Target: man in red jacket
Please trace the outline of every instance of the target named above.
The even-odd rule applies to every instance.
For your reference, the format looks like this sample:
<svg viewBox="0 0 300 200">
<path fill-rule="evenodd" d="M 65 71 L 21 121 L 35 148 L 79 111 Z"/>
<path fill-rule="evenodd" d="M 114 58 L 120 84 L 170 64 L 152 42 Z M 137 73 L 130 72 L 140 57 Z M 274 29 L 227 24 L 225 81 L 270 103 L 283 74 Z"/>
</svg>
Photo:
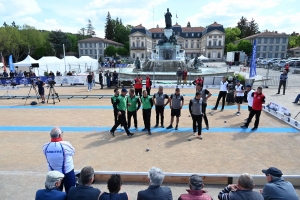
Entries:
<svg viewBox="0 0 300 200">
<path fill-rule="evenodd" d="M 262 87 L 258 87 L 256 92 L 254 92 L 252 93 L 253 101 L 252 110 L 251 110 L 248 118 L 246 123 L 240 128 L 248 128 L 249 125 L 251 121 L 255 114 L 255 118 L 254 128 L 251 129 L 251 131 L 253 131 L 257 130 L 259 123 L 259 119 L 261 114 L 262 106 L 265 102 L 265 96 L 262 92 Z"/>
<path fill-rule="evenodd" d="M 150 95 L 150 93 L 152 82 L 148 73 L 146 76 L 146 90 L 149 97 Z"/>
<path fill-rule="evenodd" d="M 141 98 L 142 94 L 142 79 L 138 73 L 138 77 L 134 79 L 135 83 L 134 85 L 135 93 L 136 97 L 138 94 Z"/>
</svg>

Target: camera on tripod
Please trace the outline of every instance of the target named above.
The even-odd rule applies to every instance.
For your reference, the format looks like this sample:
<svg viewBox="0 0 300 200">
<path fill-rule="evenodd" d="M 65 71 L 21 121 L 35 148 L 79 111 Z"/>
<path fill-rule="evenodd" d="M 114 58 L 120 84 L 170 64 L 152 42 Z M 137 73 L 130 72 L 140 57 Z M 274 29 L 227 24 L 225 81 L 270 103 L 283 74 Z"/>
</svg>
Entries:
<svg viewBox="0 0 300 200">
<path fill-rule="evenodd" d="M 49 81 L 48 83 L 49 85 L 53 85 L 57 83 L 54 81 Z"/>
</svg>

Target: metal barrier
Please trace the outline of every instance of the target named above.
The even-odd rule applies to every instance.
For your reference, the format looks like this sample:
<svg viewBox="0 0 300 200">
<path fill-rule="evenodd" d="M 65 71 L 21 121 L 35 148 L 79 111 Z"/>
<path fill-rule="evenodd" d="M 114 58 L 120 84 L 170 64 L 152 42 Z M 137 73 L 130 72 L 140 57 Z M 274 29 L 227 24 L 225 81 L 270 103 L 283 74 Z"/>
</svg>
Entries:
<svg viewBox="0 0 300 200">
<path fill-rule="evenodd" d="M 279 84 L 279 76 L 269 76 L 267 77 L 262 77 L 264 87 L 265 86 L 278 86 Z"/>
</svg>

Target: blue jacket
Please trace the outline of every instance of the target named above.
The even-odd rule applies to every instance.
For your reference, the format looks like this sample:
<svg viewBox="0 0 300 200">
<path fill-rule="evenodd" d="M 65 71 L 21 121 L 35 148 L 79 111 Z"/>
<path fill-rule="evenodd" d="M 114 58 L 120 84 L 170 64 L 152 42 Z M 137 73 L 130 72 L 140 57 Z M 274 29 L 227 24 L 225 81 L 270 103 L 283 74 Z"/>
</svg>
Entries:
<svg viewBox="0 0 300 200">
<path fill-rule="evenodd" d="M 137 200 L 173 200 L 171 189 L 169 187 L 153 186 L 149 186 L 148 189 L 141 191 L 139 191 L 137 196 Z"/>
<path fill-rule="evenodd" d="M 281 74 L 280 77 L 280 81 L 286 81 L 288 77 L 288 75 L 286 74 Z"/>
<path fill-rule="evenodd" d="M 264 198 L 264 200 L 299 200 L 298 195 L 297 195 L 293 186 L 290 182 L 286 181 L 281 177 L 278 177 L 268 183 L 264 186 L 262 195 Z"/>
<path fill-rule="evenodd" d="M 98 200 L 101 192 L 98 188 L 94 188 L 91 186 L 87 186 L 81 185 L 77 187 L 71 187 L 68 192 L 68 200 Z"/>
<path fill-rule="evenodd" d="M 35 200 L 65 200 L 67 199 L 67 195 L 66 193 L 61 191 L 57 189 L 51 189 L 53 190 L 47 189 L 41 189 L 36 192 L 36 195 Z"/>
</svg>

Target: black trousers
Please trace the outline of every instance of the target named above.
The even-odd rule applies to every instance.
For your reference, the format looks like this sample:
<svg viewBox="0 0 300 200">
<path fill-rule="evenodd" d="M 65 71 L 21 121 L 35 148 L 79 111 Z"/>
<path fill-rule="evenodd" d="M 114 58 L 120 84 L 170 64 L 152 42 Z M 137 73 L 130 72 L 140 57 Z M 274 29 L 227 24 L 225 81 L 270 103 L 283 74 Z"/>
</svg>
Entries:
<svg viewBox="0 0 300 200">
<path fill-rule="evenodd" d="M 278 93 L 280 93 L 281 87 L 282 85 L 283 87 L 283 94 L 285 94 L 286 85 L 286 81 L 284 81 L 280 80 L 278 89 Z"/>
<path fill-rule="evenodd" d="M 146 87 L 147 94 L 150 95 L 151 87 Z"/>
<path fill-rule="evenodd" d="M 202 115 L 193 115 L 192 113 L 191 117 L 192 115 L 193 125 L 193 130 L 195 133 L 198 125 L 198 135 L 201 135 L 202 129 Z"/>
<path fill-rule="evenodd" d="M 248 127 L 253 117 L 255 116 L 255 119 L 254 128 L 258 128 L 260 116 L 261 114 L 261 110 L 253 110 L 253 108 L 250 112 L 249 116 L 246 123 L 245 124 L 246 127 Z"/>
<path fill-rule="evenodd" d="M 220 91 L 219 93 L 215 107 L 216 109 L 218 107 L 219 103 L 219 102 L 221 99 L 222 97 L 222 109 L 224 109 L 225 102 L 227 93 L 227 91 Z"/>
<path fill-rule="evenodd" d="M 164 123 L 164 106 L 157 105 L 155 106 L 156 116 L 156 125 L 160 124 L 159 123 L 159 114 L 161 117 L 161 124 L 163 127 Z"/>
<path fill-rule="evenodd" d="M 140 89 L 135 89 L 135 95 L 138 96 L 138 94 L 141 98 L 142 94 L 142 88 Z"/>
<path fill-rule="evenodd" d="M 121 115 L 118 115 L 118 117 L 117 121 L 112 128 L 111 131 L 114 132 L 119 125 L 123 126 L 128 136 L 130 134 L 129 129 L 128 131 L 127 125 L 125 113 L 125 111 L 121 111 Z"/>
<path fill-rule="evenodd" d="M 151 123 L 150 125 L 151 119 L 151 109 L 143 109 L 142 111 L 144 123 L 145 129 L 147 129 L 149 132 L 150 130 Z"/>
<path fill-rule="evenodd" d="M 203 103 L 202 106 L 203 120 L 204 118 L 205 124 L 208 128 L 209 126 L 208 119 L 206 113 L 207 103 Z"/>
<path fill-rule="evenodd" d="M 134 120 L 134 127 L 137 128 L 137 111 L 132 111 L 134 112 L 127 111 L 128 124 L 128 128 L 131 127 L 131 120 L 132 116 Z"/>
</svg>

